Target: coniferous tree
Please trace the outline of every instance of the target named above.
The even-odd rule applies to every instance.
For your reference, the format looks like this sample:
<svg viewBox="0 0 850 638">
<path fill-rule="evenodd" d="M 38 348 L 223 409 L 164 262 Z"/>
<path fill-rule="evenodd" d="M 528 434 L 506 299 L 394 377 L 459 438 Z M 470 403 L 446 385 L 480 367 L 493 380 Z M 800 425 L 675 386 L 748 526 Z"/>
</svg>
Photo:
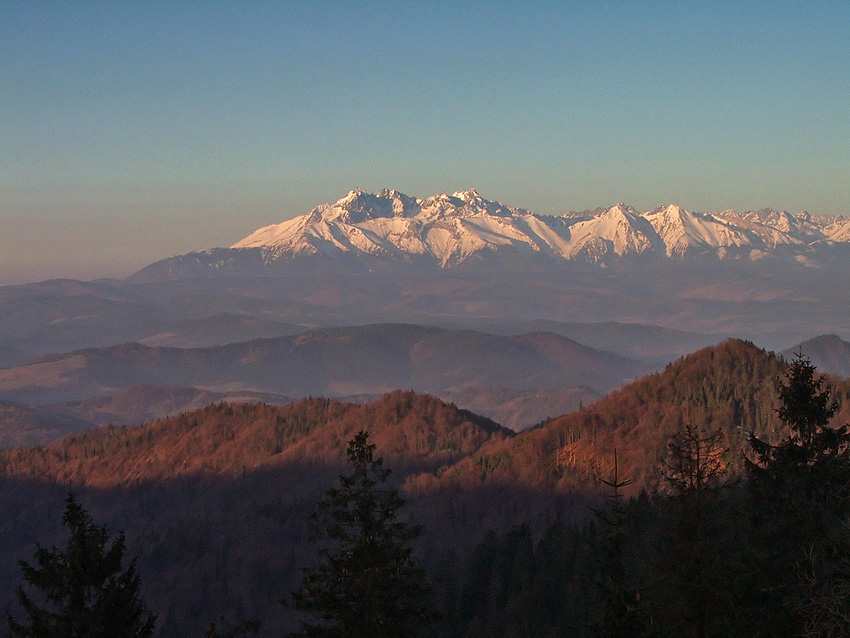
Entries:
<svg viewBox="0 0 850 638">
<path fill-rule="evenodd" d="M 620 480 L 616 449 L 614 455 L 614 472 L 611 480 L 602 480 L 612 491 L 604 508 L 595 511 L 595 517 L 599 522 L 601 539 L 595 548 L 599 565 L 599 579 L 595 586 L 601 607 L 599 620 L 591 626 L 591 634 L 596 638 L 635 638 L 652 635 L 652 629 L 646 622 L 640 590 L 631 579 L 626 554 L 628 511 L 623 501 L 621 489 L 631 484 L 631 480 Z"/>
<path fill-rule="evenodd" d="M 778 391 L 779 406 L 777 412 L 780 419 L 788 428 L 788 435 L 777 445 L 772 445 L 754 436 L 750 436 L 750 444 L 757 458 L 756 462 L 747 463 L 752 479 L 761 484 L 767 483 L 773 488 L 781 489 L 783 497 L 796 493 L 810 497 L 818 497 L 822 487 L 818 479 L 842 479 L 850 436 L 847 425 L 834 428 L 828 426 L 838 407 L 832 397 L 831 388 L 825 385 L 823 377 L 817 375 L 815 366 L 801 354 L 789 365 L 784 382 L 780 384 Z"/>
<path fill-rule="evenodd" d="M 827 601 L 835 591 L 847 591 L 850 581 L 850 531 L 848 527 L 850 512 L 850 438 L 847 425 L 829 427 L 837 408 L 831 390 L 808 359 L 799 354 L 790 365 L 778 390 L 778 416 L 788 428 L 788 435 L 774 446 L 751 435 L 750 443 L 757 460 L 747 462 L 752 519 L 756 544 L 752 555 L 758 560 L 759 588 L 752 588 L 763 595 L 751 597 L 764 611 L 773 635 L 830 635 L 819 631 L 836 617 L 850 618 L 850 607 L 845 596 L 839 606 Z"/>
<path fill-rule="evenodd" d="M 21 638 L 147 638 L 153 635 L 155 618 L 148 611 L 139 594 L 140 581 L 133 561 L 125 571 L 122 567 L 125 548 L 123 531 L 109 548 L 106 528 L 95 524 L 86 510 L 78 504 L 72 492 L 67 497 L 62 522 L 71 534 L 64 552 L 54 548 L 50 550 L 38 545 L 35 554 L 36 566 L 20 561 L 24 581 L 41 592 L 45 604 L 39 605 L 21 586 L 18 593 L 19 603 L 29 618 L 21 623 L 8 614 L 9 636 Z"/>
<path fill-rule="evenodd" d="M 720 431 L 702 435 L 693 425 L 686 424 L 669 439 L 667 446 L 668 453 L 664 463 L 664 478 L 669 496 L 687 501 L 697 509 L 701 508 L 704 497 L 713 495 L 723 484 L 728 468 L 724 458 L 727 452 L 720 442 Z"/>
<path fill-rule="evenodd" d="M 421 533 L 421 527 L 398 520 L 398 513 L 404 502 L 396 490 L 383 487 L 390 470 L 382 468 L 382 459 L 373 457 L 375 445 L 368 442 L 368 432 L 361 431 L 349 442 L 347 454 L 354 471 L 349 475 L 340 477 L 340 487 L 328 489 L 312 519 L 314 539 L 323 541 L 317 565 L 304 570 L 301 587 L 291 595 L 295 609 L 313 618 L 316 622 L 301 621 L 304 636 L 381 638 L 417 636 L 432 617 L 428 602 L 429 589 L 426 584 L 424 571 L 415 564 L 409 543 Z"/>
<path fill-rule="evenodd" d="M 659 570 L 662 577 L 658 588 L 667 600 L 667 624 L 676 626 L 681 634 L 701 638 L 713 635 L 726 635 L 720 625 L 720 611 L 726 600 L 725 579 L 732 562 L 727 546 L 726 528 L 734 519 L 720 495 L 726 484 L 727 465 L 724 459 L 727 450 L 720 444 L 720 432 L 704 434 L 690 424 L 686 424 L 668 442 L 668 453 L 664 463 L 665 498 L 656 504 L 660 514 L 660 528 L 656 539 Z"/>
</svg>

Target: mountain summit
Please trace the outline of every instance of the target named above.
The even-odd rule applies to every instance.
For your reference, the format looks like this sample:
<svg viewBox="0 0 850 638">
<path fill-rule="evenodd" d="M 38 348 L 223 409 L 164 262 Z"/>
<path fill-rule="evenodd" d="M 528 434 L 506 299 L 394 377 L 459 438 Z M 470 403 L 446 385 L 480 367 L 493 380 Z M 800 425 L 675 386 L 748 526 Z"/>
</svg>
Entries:
<svg viewBox="0 0 850 638">
<path fill-rule="evenodd" d="M 448 269 L 473 259 L 487 258 L 489 271 L 500 263 L 530 266 L 532 261 L 543 266 L 570 263 L 603 266 L 676 263 L 699 260 L 701 264 L 727 262 L 774 262 L 808 266 L 848 265 L 850 258 L 850 216 L 813 216 L 806 212 L 794 215 L 769 209 L 740 213 L 733 211 L 699 213 L 671 204 L 642 213 L 622 202 L 608 208 L 554 215 L 543 215 L 484 198 L 474 189 L 438 194 L 421 200 L 387 188 L 375 194 L 356 188 L 335 203 L 319 205 L 306 214 L 259 229 L 228 248 L 202 250 L 161 260 L 129 277 L 134 282 L 206 278 L 270 276 L 293 272 L 304 265 L 309 273 L 317 267 L 369 269 L 380 262 Z"/>
<path fill-rule="evenodd" d="M 331 256 L 343 254 L 395 257 L 425 257 L 449 268 L 479 253 L 498 252 L 545 255 L 567 260 L 579 260 L 600 264 L 635 256 L 659 259 L 682 259 L 696 254 L 713 256 L 720 259 L 739 258 L 755 260 L 780 251 L 793 258 L 835 243 L 850 243 L 850 218 L 813 217 L 804 212 L 795 216 L 767 209 L 747 212 L 695 213 L 673 204 L 642 213 L 621 203 L 609 208 L 551 217 L 486 199 L 473 189 L 419 199 L 388 189 L 372 194 L 356 188 L 335 203 L 319 205 L 307 214 L 260 229 L 233 245 L 232 249 L 257 248 L 264 250 L 266 262 L 304 254 Z"/>
<path fill-rule="evenodd" d="M 424 199 L 413 198 L 393 190 L 385 189 L 375 194 L 370 194 L 361 189 L 355 189 L 333 204 L 320 205 L 307 214 L 282 223 L 261 228 L 235 244 L 231 248 L 263 248 L 272 259 L 303 254 L 320 254 L 330 256 L 341 253 L 380 255 L 425 255 L 437 260 L 443 266 L 453 265 L 482 250 L 493 250 L 503 246 L 525 247 L 539 251 L 539 237 L 522 229 L 523 220 L 540 218 L 527 211 L 510 207 L 483 198 L 474 190 L 458 191 L 451 195 L 440 194 Z"/>
</svg>

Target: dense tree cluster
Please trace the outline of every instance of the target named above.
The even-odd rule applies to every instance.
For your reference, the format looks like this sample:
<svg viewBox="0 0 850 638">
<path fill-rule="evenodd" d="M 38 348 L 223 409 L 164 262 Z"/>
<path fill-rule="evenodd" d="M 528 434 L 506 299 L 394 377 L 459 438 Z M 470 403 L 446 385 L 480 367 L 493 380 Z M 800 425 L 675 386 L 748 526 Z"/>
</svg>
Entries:
<svg viewBox="0 0 850 638">
<path fill-rule="evenodd" d="M 778 415 L 786 427 L 784 437 L 772 444 L 752 434 L 746 475 L 739 481 L 729 481 L 717 433 L 702 433 L 688 424 L 670 439 L 668 457 L 663 467 L 668 488 L 623 503 L 618 491 L 624 484 L 615 475 L 608 482 L 613 491 L 608 503 L 590 524 L 569 526 L 558 523 L 548 528 L 535 546 L 525 526 L 501 536 L 490 535 L 472 554 L 462 579 L 479 593 L 461 598 L 449 636 L 678 636 L 699 638 L 729 636 L 842 636 L 850 634 L 850 438 L 847 426 L 829 427 L 837 407 L 829 387 L 805 358 L 792 361 L 778 390 Z M 501 571 L 496 565 L 522 566 L 521 571 Z M 552 589 L 558 592 L 558 602 L 552 602 Z"/>
<path fill-rule="evenodd" d="M 743 342 L 729 342 L 689 357 L 598 402 L 516 437 L 490 422 L 428 397 L 400 391 L 363 406 L 312 398 L 287 406 L 219 404 L 139 428 L 102 428 L 44 448 L 0 451 L 5 488 L 0 533 L 6 554 L 39 538 L 60 545 L 59 533 L 47 525 L 71 481 L 99 519 L 127 529 L 127 552 L 139 558 L 126 567 L 110 553 L 125 540 L 101 538 L 101 558 L 111 566 L 105 580 L 145 576 L 145 586 L 133 590 L 156 611 L 156 636 L 246 636 L 258 631 L 252 618 L 262 618 L 261 635 L 282 635 L 303 618 L 302 635 L 334 635 L 334 627 L 349 626 L 368 636 L 362 622 L 332 609 L 348 596 L 379 591 L 382 607 L 359 606 L 367 616 L 420 618 L 392 625 L 394 634 L 449 638 L 488 636 L 836 636 L 848 633 L 850 586 L 850 434 L 845 426 L 850 384 L 820 376 L 804 358 L 787 365 Z M 58 613 L 24 569 L 24 598 L 12 599 L 10 631 L 27 632 L 33 623 L 27 604 Z M 10 585 L 20 578 L 20 550 L 0 565 L 0 582 Z M 426 598 L 423 573 L 412 559 L 414 551 L 434 586 Z M 317 545 L 308 544 L 309 521 L 318 497 L 321 504 L 312 521 Z M 79 510 L 93 538 L 105 530 Z M 438 619 L 426 627 L 427 601 L 432 600 Z M 378 449 L 395 471 L 389 476 L 374 451 Z M 423 535 L 408 519 L 425 522 Z M 338 476 L 338 487 L 319 495 Z M 402 493 L 409 504 L 400 518 Z M 368 441 L 357 433 L 370 428 Z"/>
</svg>

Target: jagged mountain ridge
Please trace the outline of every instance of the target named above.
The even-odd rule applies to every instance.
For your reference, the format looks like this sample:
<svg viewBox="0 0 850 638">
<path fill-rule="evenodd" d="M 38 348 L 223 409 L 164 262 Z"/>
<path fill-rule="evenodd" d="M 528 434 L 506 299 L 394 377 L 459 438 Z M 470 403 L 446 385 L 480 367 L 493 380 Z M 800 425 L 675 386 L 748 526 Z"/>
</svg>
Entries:
<svg viewBox="0 0 850 638">
<path fill-rule="evenodd" d="M 775 253 L 801 260 L 816 249 L 850 241 L 850 218 L 812 216 L 805 212 L 794 215 L 770 209 L 743 212 L 697 213 L 673 204 L 642 212 L 621 203 L 608 208 L 549 217 L 482 198 L 474 189 L 420 199 L 387 188 L 373 195 L 357 188 L 334 204 L 321 204 L 307 214 L 259 229 L 233 245 L 232 249 L 261 249 L 264 263 L 301 255 L 355 255 L 423 257 L 445 267 L 455 266 L 476 254 L 504 250 L 600 264 L 636 256 L 660 259 L 680 259 L 696 254 L 709 254 L 721 259 L 732 258 L 760 259 Z"/>
</svg>

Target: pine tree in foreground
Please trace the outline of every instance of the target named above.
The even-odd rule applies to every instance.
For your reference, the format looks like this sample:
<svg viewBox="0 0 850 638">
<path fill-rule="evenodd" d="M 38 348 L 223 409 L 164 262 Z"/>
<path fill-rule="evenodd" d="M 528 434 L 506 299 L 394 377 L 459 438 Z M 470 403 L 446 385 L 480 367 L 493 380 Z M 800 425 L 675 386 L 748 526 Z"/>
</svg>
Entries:
<svg viewBox="0 0 850 638">
<path fill-rule="evenodd" d="M 808 359 L 797 354 L 778 389 L 778 416 L 787 427 L 788 435 L 774 446 L 751 435 L 750 443 L 757 461 L 747 463 L 752 523 L 757 545 L 752 555 L 757 561 L 758 585 L 749 589 L 762 593 L 760 597 L 750 596 L 773 631 L 765 631 L 765 635 L 835 636 L 850 634 L 850 604 L 846 595 L 850 590 L 850 429 L 849 425 L 829 426 L 838 408 L 829 386 Z"/>
<path fill-rule="evenodd" d="M 349 475 L 340 477 L 340 486 L 327 491 L 312 519 L 314 538 L 323 541 L 316 566 L 304 570 L 302 586 L 292 594 L 294 608 L 312 618 L 317 622 L 302 621 L 303 636 L 320 637 L 404 638 L 418 635 L 432 617 L 428 604 L 428 593 L 424 571 L 415 565 L 409 543 L 420 534 L 421 528 L 398 520 L 397 515 L 404 502 L 396 490 L 383 487 L 390 470 L 382 469 L 382 459 L 373 459 L 375 445 L 368 442 L 368 432 L 361 431 L 349 442 L 347 454 L 354 471 Z"/>
<path fill-rule="evenodd" d="M 601 481 L 613 490 L 604 508 L 593 512 L 600 525 L 600 538 L 595 549 L 599 563 L 599 572 L 596 586 L 600 607 L 598 621 L 591 626 L 591 635 L 597 638 L 637 638 L 654 634 L 646 622 L 639 588 L 635 586 L 629 575 L 625 552 L 628 513 L 623 501 L 621 489 L 631 484 L 631 480 L 621 480 L 619 475 L 616 449 L 614 455 L 614 472 L 611 480 Z"/>
<path fill-rule="evenodd" d="M 139 594 L 140 583 L 133 561 L 126 570 L 121 570 L 125 548 L 123 531 L 109 548 L 106 528 L 95 524 L 86 510 L 77 503 L 73 494 L 68 494 L 62 522 L 71 532 L 65 551 L 37 546 L 34 566 L 20 560 L 24 581 L 41 593 L 45 604 L 39 605 L 21 586 L 18 593 L 19 603 L 28 617 L 27 621 L 19 622 L 8 614 L 9 637 L 20 638 L 147 638 L 153 635 L 155 618 L 149 613 Z"/>
</svg>

